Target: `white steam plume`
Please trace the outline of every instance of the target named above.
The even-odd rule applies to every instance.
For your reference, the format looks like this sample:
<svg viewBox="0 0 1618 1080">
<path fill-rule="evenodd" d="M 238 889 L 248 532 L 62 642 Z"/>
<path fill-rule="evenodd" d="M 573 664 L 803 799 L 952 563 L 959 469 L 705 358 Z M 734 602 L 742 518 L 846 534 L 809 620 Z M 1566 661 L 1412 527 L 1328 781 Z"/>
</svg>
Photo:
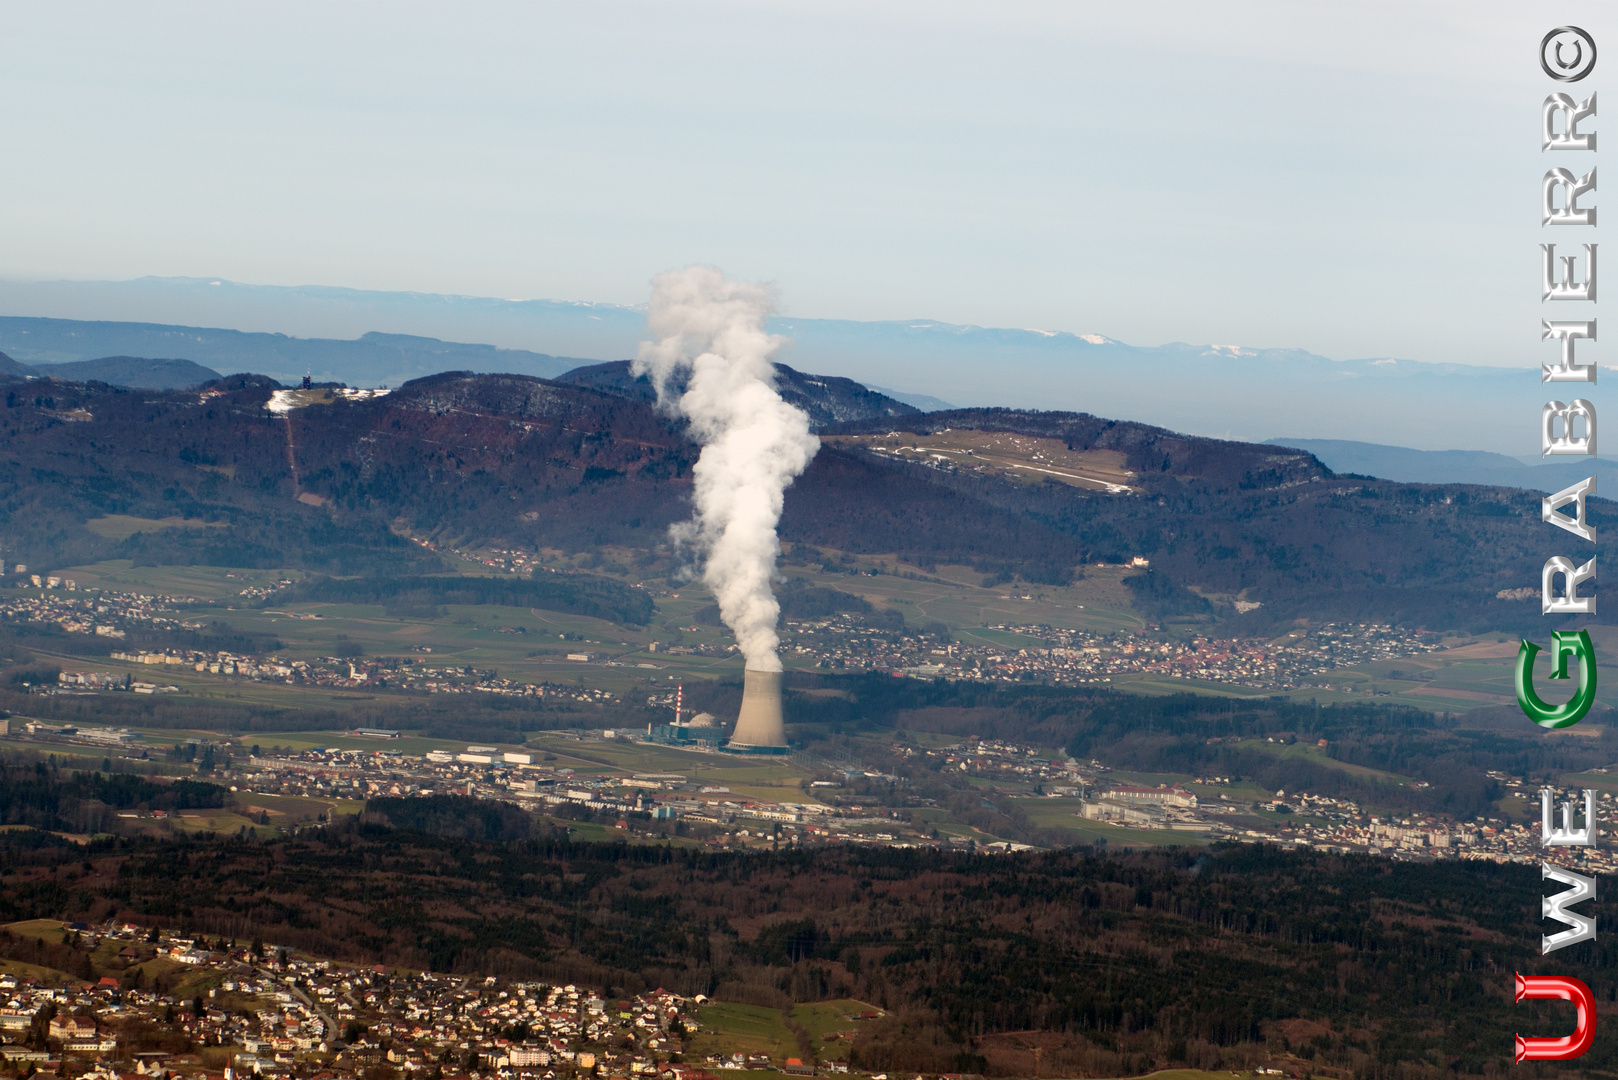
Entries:
<svg viewBox="0 0 1618 1080">
<path fill-rule="evenodd" d="M 783 506 L 785 489 L 804 469 L 819 447 L 804 411 L 785 403 L 776 390 L 772 355 L 787 339 L 765 333 L 764 324 L 773 307 L 773 293 L 764 286 L 728 281 L 717 268 L 695 266 L 655 276 L 647 318 L 653 341 L 643 343 L 631 368 L 636 375 L 650 374 L 662 407 L 685 417 L 702 450 L 694 471 L 695 517 L 671 529 L 676 542 L 694 547 L 703 558 L 703 580 L 716 596 L 722 620 L 732 629 L 749 669 L 781 671 L 776 628 L 780 609 L 770 584 L 779 550 L 776 528 Z M 688 374 L 683 394 L 675 388 L 678 375 Z"/>
</svg>

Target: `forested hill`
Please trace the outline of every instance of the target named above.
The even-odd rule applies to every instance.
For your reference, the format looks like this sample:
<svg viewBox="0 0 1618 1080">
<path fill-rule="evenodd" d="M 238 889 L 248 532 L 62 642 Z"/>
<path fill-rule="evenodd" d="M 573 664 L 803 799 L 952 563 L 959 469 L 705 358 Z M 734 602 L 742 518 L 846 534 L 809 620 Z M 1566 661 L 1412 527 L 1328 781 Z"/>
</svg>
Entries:
<svg viewBox="0 0 1618 1080">
<path fill-rule="evenodd" d="M 783 399 L 807 413 L 814 431 L 836 424 L 872 419 L 879 424 L 888 418 L 918 414 L 918 409 L 846 378 L 808 374 L 777 362 L 777 388 Z M 656 393 L 648 376 L 632 377 L 628 360 L 583 366 L 557 377 L 558 382 L 586 387 L 647 402 L 655 401 Z"/>
<path fill-rule="evenodd" d="M 1035 580 L 1058 580 L 1067 564 L 1149 559 L 1151 570 L 1129 581 L 1143 610 L 1166 617 L 1222 610 L 1237 597 L 1265 605 L 1235 621 L 1254 631 L 1272 629 L 1298 617 L 1393 621 L 1426 628 L 1542 629 L 1537 602 L 1497 598 L 1497 592 L 1536 586 L 1545 551 L 1539 492 L 1471 485 L 1405 484 L 1332 472 L 1304 450 L 1189 436 L 1145 424 L 1072 413 L 1003 409 L 961 409 L 840 425 L 822 432 L 830 444 L 787 502 L 786 532 L 846 540 L 858 550 L 910 549 L 944 560 L 969 547 L 987 569 L 1000 555 L 985 537 L 964 535 L 984 503 L 1005 516 L 1008 546 L 1026 553 L 1017 570 Z M 1031 483 L 995 482 L 926 454 L 905 458 L 871 452 L 847 437 L 893 432 L 923 451 L 932 438 L 962 430 L 1012 433 L 1050 441 L 1046 447 L 1116 456 L 1128 470 L 1129 496 L 1083 490 L 1048 479 Z M 1604 524 L 1616 521 L 1611 501 L 1590 502 L 1590 520 Z M 832 491 L 860 491 L 858 503 L 842 509 Z"/>
<path fill-rule="evenodd" d="M 1186 435 L 1138 422 L 1106 419 L 1082 413 L 999 408 L 971 408 L 849 421 L 825 429 L 824 434 L 875 434 L 894 431 L 928 435 L 959 429 L 1012 433 L 1058 440 L 1074 451 L 1106 450 L 1124 453 L 1128 467 L 1149 485 L 1154 477 L 1168 476 L 1180 481 L 1197 481 L 1220 489 L 1232 487 L 1245 490 L 1283 488 L 1334 477 L 1312 454 L 1295 448 Z"/>
<path fill-rule="evenodd" d="M 188 389 L 220 378 L 222 373 L 187 360 L 115 356 L 46 366 L 33 369 L 33 374 L 68 381 L 99 381 L 121 386 L 157 389 Z"/>
<path fill-rule="evenodd" d="M 456 368 L 553 376 L 581 363 L 577 359 L 406 334 L 366 333 L 355 339 L 298 338 L 278 333 L 248 332 L 207 327 L 128 322 L 72 320 L 0 315 L 0 348 L 24 363 L 49 370 L 51 365 L 113 356 L 178 357 L 223 372 L 259 372 L 294 382 L 308 370 L 316 380 L 339 380 L 361 385 L 394 385 L 435 372 Z"/>
<path fill-rule="evenodd" d="M 221 378 L 221 373 L 188 360 L 121 356 L 111 356 L 36 366 L 21 363 L 4 353 L 0 353 L 0 382 L 26 382 L 40 378 L 68 382 L 103 382 L 118 386 L 166 390 L 191 388 Z"/>
<path fill-rule="evenodd" d="M 579 844 L 506 805 L 444 797 L 373 801 L 364 815 L 278 841 L 182 834 L 171 841 L 102 838 L 85 848 L 29 829 L 0 835 L 3 919 L 122 919 L 196 933 L 260 938 L 341 961 L 600 986 L 612 997 L 662 988 L 772 1009 L 848 997 L 880 1006 L 888 1015 L 859 1025 L 844 1052 L 861 1071 L 1132 1077 L 1167 1068 L 1244 1071 L 1277 1061 L 1296 1075 L 1421 1080 L 1500 1075 L 1511 1055 L 1511 1034 L 1568 1031 L 1571 1011 L 1559 1003 L 1511 1003 L 1512 973 L 1550 970 L 1585 980 L 1602 1002 L 1614 998 L 1611 936 L 1541 959 L 1536 925 L 1542 882 L 1534 867 L 1480 861 L 1421 863 L 1238 846 L 1199 852 L 1179 848 L 1114 856 L 1080 850 L 985 856 L 850 846 L 753 854 L 709 853 L 663 844 Z M 1603 1025 L 1589 1054 L 1558 1075 L 1609 1077 L 1618 1039 Z M 1605 925 L 1615 914 L 1605 892 L 1587 910 Z"/>
<path fill-rule="evenodd" d="M 584 550 L 611 543 L 650 550 L 666 542 L 667 525 L 686 516 L 697 447 L 645 401 L 537 378 L 451 372 L 410 382 L 388 396 L 361 401 L 331 397 L 279 416 L 264 409 L 275 383 L 253 376 L 231 377 L 194 392 L 135 391 L 43 379 L 5 387 L 0 431 L 0 535 L 9 557 L 46 569 L 111 557 L 220 565 L 303 566 L 339 574 L 431 572 L 437 560 L 399 534 Z M 1235 597 L 1264 605 L 1241 619 L 1271 626 L 1297 617 L 1362 619 L 1436 628 L 1506 629 L 1543 622 L 1534 603 L 1495 599 L 1497 591 L 1536 585 L 1546 549 L 1538 493 L 1460 485 L 1415 485 L 1335 475 L 1301 451 L 1183 436 L 1163 429 L 1069 413 L 961 410 L 897 416 L 829 430 L 820 453 L 787 494 L 783 539 L 837 550 L 896 554 L 914 564 L 960 563 L 1033 581 L 1066 581 L 1089 564 L 1148 558 L 1151 570 L 1132 580 L 1139 606 L 1154 616 L 1229 614 Z M 1099 455 L 1126 481 L 1112 492 L 1059 482 L 1046 470 L 978 470 L 878 451 L 855 436 L 896 429 L 934 438 L 949 430 L 1026 433 L 1035 452 Z M 187 521 L 190 526 L 106 540 L 85 523 L 114 514 Z M 1591 516 L 1600 527 L 1613 524 L 1611 504 L 1597 501 Z"/>
</svg>

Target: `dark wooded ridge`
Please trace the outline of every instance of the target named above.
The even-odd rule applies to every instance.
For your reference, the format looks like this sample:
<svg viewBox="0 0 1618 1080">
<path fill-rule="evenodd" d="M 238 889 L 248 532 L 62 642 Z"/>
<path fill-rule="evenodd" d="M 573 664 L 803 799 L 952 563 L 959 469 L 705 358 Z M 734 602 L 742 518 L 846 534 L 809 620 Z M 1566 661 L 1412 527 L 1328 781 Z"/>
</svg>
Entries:
<svg viewBox="0 0 1618 1080">
<path fill-rule="evenodd" d="M 307 407 L 280 418 L 263 410 L 272 385 L 257 376 L 239 376 L 210 385 L 212 396 L 38 380 L 6 386 L 0 426 L 0 525 L 17 560 L 60 567 L 116 557 L 144 563 L 303 567 L 331 574 L 423 575 L 442 568 L 436 556 L 395 533 L 400 522 L 420 536 L 578 551 L 620 544 L 646 553 L 642 573 L 666 572 L 666 527 L 686 515 L 696 447 L 644 401 L 528 377 L 449 373 L 416 380 L 384 398 Z M 1197 613 L 1185 586 L 1228 597 L 1247 589 L 1264 607 L 1239 617 L 1217 604 L 1237 633 L 1266 631 L 1300 618 L 1393 622 L 1432 629 L 1545 629 L 1532 604 L 1495 599 L 1496 592 L 1539 580 L 1538 493 L 1463 485 L 1417 485 L 1334 475 L 1303 451 L 1201 438 L 1078 414 L 999 410 L 904 415 L 831 429 L 979 427 L 1062 439 L 1076 449 L 1116 449 L 1138 475 L 1133 496 L 1106 496 L 1055 483 L 1023 484 L 967 472 L 952 473 L 828 444 L 789 491 L 781 529 L 785 540 L 854 553 L 893 554 L 924 567 L 950 562 L 1032 582 L 1066 582 L 1084 564 L 1148 557 L 1160 582 L 1137 592 L 1137 605 L 1159 617 Z M 139 532 L 120 542 L 95 535 L 83 523 L 107 514 L 186 519 L 214 526 Z M 1617 522 L 1608 503 L 1596 500 L 1590 518 L 1600 527 Z"/>
<path fill-rule="evenodd" d="M 1541 884 L 1534 868 L 1482 862 L 1415 864 L 1250 847 L 1107 856 L 1081 850 L 991 857 L 852 847 L 772 854 L 708 854 L 657 845 L 580 844 L 464 798 L 379 801 L 354 820 L 272 843 L 225 837 L 97 841 L 87 849 L 30 829 L 0 834 L 0 918 L 132 919 L 216 937 L 259 938 L 341 959 L 589 983 L 622 994 L 656 986 L 769 1005 L 853 994 L 893 1011 L 884 1022 L 862 1025 L 851 1055 L 864 1068 L 1031 1074 L 1030 1046 L 1044 1047 L 1043 1068 L 1064 1075 L 1130 1076 L 1161 1067 L 1243 1068 L 1288 1049 L 1325 1071 L 1369 1078 L 1492 1074 L 1508 1059 L 1511 1031 L 1558 1031 L 1567 1025 L 1554 1008 L 1511 1005 L 1512 971 L 1541 971 L 1533 920 Z M 1556 956 L 1555 971 L 1587 980 L 1603 1003 L 1615 1000 L 1614 943 L 1608 938 Z M 1604 1031 L 1578 1068 L 1588 1076 L 1609 1071 L 1618 1038 Z M 1606 901 L 1591 912 L 1610 920 L 1618 910 Z M 0 938 L 0 954 L 28 946 Z"/>
</svg>

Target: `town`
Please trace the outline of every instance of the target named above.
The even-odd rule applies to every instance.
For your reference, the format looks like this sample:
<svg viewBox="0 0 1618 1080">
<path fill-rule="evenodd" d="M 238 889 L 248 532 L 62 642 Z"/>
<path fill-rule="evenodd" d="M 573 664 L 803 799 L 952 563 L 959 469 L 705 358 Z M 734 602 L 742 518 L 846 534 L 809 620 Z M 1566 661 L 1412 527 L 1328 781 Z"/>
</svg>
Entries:
<svg viewBox="0 0 1618 1080">
<path fill-rule="evenodd" d="M 180 608 L 197 604 L 196 598 L 101 590 L 79 589 L 75 580 L 55 577 L 24 576 L 16 574 L 16 584 L 25 588 L 30 585 L 41 592 L 14 592 L 0 595 L 0 621 L 37 624 L 54 624 L 69 633 L 124 639 L 130 629 L 169 631 L 201 629 L 199 624 L 180 618 Z"/>
<path fill-rule="evenodd" d="M 37 920 L 0 930 L 7 970 L 0 978 L 0 1061 L 20 1075 L 106 1078 L 191 1076 L 348 1077 L 387 1075 L 556 1079 L 561 1076 L 711 1080 L 710 1070 L 776 1068 L 813 1074 L 800 1059 L 754 1053 L 712 1054 L 700 1064 L 684 1063 L 688 1042 L 701 1031 L 702 995 L 688 998 L 659 989 L 626 998 L 604 998 L 599 989 L 488 977 L 478 978 L 337 963 L 271 944 L 199 937 L 130 923 L 94 925 Z M 79 967 L 79 975 L 10 959 L 31 955 Z M 823 1061 L 820 1071 L 848 1072 L 847 1061 Z"/>
<path fill-rule="evenodd" d="M 1045 643 L 1012 648 L 955 641 L 943 627 L 914 630 L 860 614 L 843 613 L 815 620 L 785 620 L 782 655 L 789 665 L 836 671 L 889 671 L 919 678 L 1040 681 L 1055 685 L 1107 684 L 1120 675 L 1141 674 L 1269 690 L 1333 689 L 1332 672 L 1356 664 L 1421 656 L 1441 649 L 1439 635 L 1381 624 L 1328 624 L 1275 639 L 1225 639 L 1119 631 L 1104 633 L 1039 625 L 991 624 L 984 630 Z M 430 661 L 432 646 L 418 645 L 413 656 L 291 658 L 169 648 L 114 652 L 111 658 L 144 665 L 171 665 L 210 675 L 342 688 L 425 693 L 484 693 L 511 696 L 559 695 L 579 700 L 609 700 L 611 691 L 570 688 L 500 676 L 497 672 Z M 200 630 L 182 611 L 201 603 L 196 598 L 80 589 L 72 580 L 42 579 L 39 592 L 17 592 L 0 601 L 0 621 L 54 624 L 66 632 L 124 639 L 130 631 Z M 728 657 L 736 646 L 655 640 L 619 651 L 561 646 L 532 654 L 564 662 L 657 671 L 657 657 Z M 73 685 L 164 692 L 168 685 L 134 686 L 136 680 L 117 677 Z M 275 612 L 293 621 L 321 619 L 315 612 Z M 528 626 L 510 626 L 499 631 L 527 638 Z M 243 589 L 262 600 L 265 589 Z"/>
<path fill-rule="evenodd" d="M 226 786 L 251 819 L 270 821 L 255 795 L 341 801 L 457 794 L 508 802 L 561 823 L 597 821 L 634 842 L 684 841 L 727 850 L 791 848 L 843 843 L 994 852 L 1029 850 L 1035 845 L 939 821 L 937 800 L 920 794 L 902 772 L 924 769 L 960 776 L 1003 802 L 1048 822 L 1053 810 L 1076 830 L 1070 843 L 1105 839 L 1122 846 L 1171 833 L 1176 843 L 1236 842 L 1413 860 L 1472 859 L 1537 864 L 1538 788 L 1505 774 L 1488 774 L 1520 807 L 1517 816 L 1485 815 L 1466 820 L 1372 812 L 1352 801 L 1300 792 L 1262 792 L 1217 775 L 1155 786 L 1118 778 L 1103 762 L 1074 760 L 1049 749 L 971 737 L 943 747 L 896 742 L 883 748 L 899 771 L 885 772 L 797 754 L 792 761 L 804 772 L 796 798 L 767 798 L 731 790 L 721 769 L 704 761 L 723 754 L 710 743 L 682 747 L 691 764 L 677 773 L 603 766 L 593 747 L 668 747 L 641 732 L 602 730 L 540 733 L 519 750 L 479 744 L 416 755 L 386 749 L 401 732 L 361 728 L 347 735 L 385 744 L 374 749 L 319 747 L 301 750 L 236 741 L 169 749 L 126 730 L 60 726 L 8 719 L 11 737 L 40 751 L 86 745 L 126 755 L 103 763 L 110 768 L 137 768 L 144 760 L 206 762 L 206 779 Z M 1618 869 L 1607 848 L 1572 848 L 1567 858 L 1598 871 Z M 1291 737 L 1252 737 L 1278 753 Z M 1614 810 L 1614 795 L 1601 791 L 1597 806 Z"/>
<path fill-rule="evenodd" d="M 1146 673 L 1265 689 L 1296 689 L 1331 685 L 1321 680 L 1337 668 L 1374 661 L 1418 656 L 1439 650 L 1439 635 L 1378 624 L 1327 624 L 1308 632 L 1292 632 L 1280 640 L 1213 639 L 1199 635 L 1184 640 L 1131 632 L 1094 633 L 1037 625 L 992 624 L 985 629 L 1045 641 L 1046 646 L 999 648 L 933 640 L 924 635 L 903 635 L 861 623 L 856 616 L 842 615 L 828 620 L 786 622 L 787 656 L 811 661 L 816 667 L 863 670 L 893 670 L 920 677 L 967 678 L 1000 681 L 1038 680 L 1057 685 L 1106 683 L 1119 674 Z"/>
<path fill-rule="evenodd" d="M 206 759 L 243 802 L 257 795 L 353 799 L 458 794 L 508 801 L 535 812 L 569 820 L 598 820 L 636 840 L 682 839 L 719 848 L 772 848 L 843 842 L 1010 852 L 1036 846 L 1027 829 L 956 827 L 933 796 L 916 791 L 891 765 L 864 766 L 794 754 L 795 795 L 736 792 L 702 760 L 721 751 L 724 725 L 711 717 L 681 717 L 681 723 L 538 733 L 521 746 L 478 746 L 404 754 L 385 748 L 266 749 L 237 740 L 190 751 L 186 761 Z M 1298 792 L 1261 792 L 1212 779 L 1146 784 L 1114 782 L 1104 763 L 1069 760 L 1059 751 L 967 738 L 952 745 L 923 747 L 897 741 L 877 756 L 984 782 L 998 805 L 1070 831 L 1079 843 L 1111 836 L 1124 845 L 1142 833 L 1190 842 L 1266 842 L 1399 858 L 1533 861 L 1535 835 L 1521 820 L 1489 815 L 1464 822 L 1372 812 L 1351 802 Z M 1130 675 L 1205 681 L 1263 689 L 1330 687 L 1334 672 L 1353 665 L 1427 655 L 1441 648 L 1438 636 L 1382 624 L 1328 624 L 1265 641 L 1076 630 L 1042 624 L 997 623 L 982 629 L 1019 647 L 967 643 L 938 625 L 916 630 L 873 613 L 847 613 L 784 621 L 782 651 L 789 666 L 845 672 L 881 672 L 913 678 L 1083 686 Z M 395 694 L 472 694 L 629 708 L 624 694 L 576 680 L 524 679 L 436 658 L 430 645 L 414 645 L 409 656 L 307 656 L 116 646 L 109 656 L 123 671 L 76 662 L 27 692 L 61 695 L 180 693 L 170 675 Z M 66 632 L 110 637 L 195 628 L 184 616 L 194 597 L 83 589 L 69 579 L 28 577 L 11 575 L 26 585 L 0 602 L 0 620 L 54 623 Z M 553 646 L 559 659 L 581 670 L 632 667 L 657 675 L 677 656 L 725 656 L 734 646 L 681 643 L 677 635 L 618 653 L 601 642 Z M 124 729 L 14 718 L 7 723 L 14 738 L 101 747 L 145 760 L 174 753 Z M 690 755 L 691 767 L 622 768 L 570 759 L 592 744 L 659 747 Z M 678 700 L 664 682 L 645 700 L 654 717 Z M 1489 776 L 1514 797 L 1537 798 L 1516 777 Z M 1594 848 L 1573 857 L 1603 867 L 1608 856 Z M 314 612 L 282 611 L 287 619 L 318 619 Z M 384 739 L 399 733 L 378 729 L 361 734 Z M 262 600 L 275 589 L 243 589 Z M 528 626 L 499 628 L 524 637 Z"/>
</svg>

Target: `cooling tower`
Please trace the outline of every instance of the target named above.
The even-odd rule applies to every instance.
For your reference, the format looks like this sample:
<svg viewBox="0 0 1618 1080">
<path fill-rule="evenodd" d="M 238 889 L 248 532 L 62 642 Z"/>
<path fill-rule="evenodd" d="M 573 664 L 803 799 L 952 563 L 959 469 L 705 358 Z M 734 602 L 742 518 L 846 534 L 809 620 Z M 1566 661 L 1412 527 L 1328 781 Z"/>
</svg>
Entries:
<svg viewBox="0 0 1618 1080">
<path fill-rule="evenodd" d="M 788 745 L 785 738 L 781 700 L 781 672 L 746 668 L 744 675 L 744 692 L 735 729 L 729 741 L 727 749 L 743 751 L 754 750 L 785 750 Z"/>
</svg>

